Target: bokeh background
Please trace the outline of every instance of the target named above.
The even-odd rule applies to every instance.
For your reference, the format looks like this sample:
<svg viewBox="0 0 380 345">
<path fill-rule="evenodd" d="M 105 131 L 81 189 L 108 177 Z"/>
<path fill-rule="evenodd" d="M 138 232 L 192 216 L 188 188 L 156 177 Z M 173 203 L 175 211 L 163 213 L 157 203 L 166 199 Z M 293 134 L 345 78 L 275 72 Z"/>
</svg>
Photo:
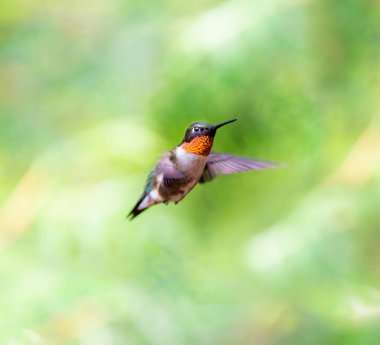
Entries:
<svg viewBox="0 0 380 345">
<path fill-rule="evenodd" d="M 298 344 L 379 344 L 380 334 L 380 3 L 374 0 L 210 0 L 196 1 L 111 0 L 51 1 L 3 0 L 0 4 L 0 343 L 6 345 L 77 344 L 86 345 L 163 344 L 232 344 L 291 345 Z M 175 146 L 181 139 L 188 124 L 196 121 L 219 122 L 236 117 L 240 120 L 218 131 L 214 150 L 286 163 L 278 169 L 220 177 L 211 183 L 197 187 L 179 205 L 155 206 L 131 222 L 124 218 L 139 197 L 147 175 L 162 152 Z"/>
</svg>

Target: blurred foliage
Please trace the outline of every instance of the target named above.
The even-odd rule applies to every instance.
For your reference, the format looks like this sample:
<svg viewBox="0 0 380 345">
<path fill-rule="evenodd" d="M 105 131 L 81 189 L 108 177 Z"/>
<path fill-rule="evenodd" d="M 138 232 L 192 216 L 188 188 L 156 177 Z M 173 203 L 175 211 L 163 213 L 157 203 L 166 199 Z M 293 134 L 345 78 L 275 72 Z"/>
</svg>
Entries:
<svg viewBox="0 0 380 345">
<path fill-rule="evenodd" d="M 376 344 L 380 336 L 380 258 L 379 246 L 380 163 L 380 2 L 367 0 L 316 0 L 154 1 L 88 0 L 60 2 L 4 0 L 0 3 L 0 334 L 1 345 L 36 344 L 272 344 Z M 156 206 L 129 223 L 124 217 L 142 192 L 145 177 L 161 153 L 179 143 L 188 124 L 200 120 L 216 123 L 236 116 L 240 120 L 218 132 L 214 150 L 286 163 L 286 168 L 217 178 L 216 182 L 198 187 L 177 206 Z"/>
</svg>

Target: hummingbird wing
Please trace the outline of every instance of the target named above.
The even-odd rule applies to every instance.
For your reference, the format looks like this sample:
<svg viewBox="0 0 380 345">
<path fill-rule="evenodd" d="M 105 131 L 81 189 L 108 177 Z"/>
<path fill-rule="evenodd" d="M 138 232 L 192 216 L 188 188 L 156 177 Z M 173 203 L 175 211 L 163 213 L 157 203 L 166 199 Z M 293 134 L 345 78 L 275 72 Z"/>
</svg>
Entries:
<svg viewBox="0 0 380 345">
<path fill-rule="evenodd" d="M 169 151 L 163 155 L 160 161 L 157 166 L 157 174 L 163 174 L 163 183 L 166 187 L 170 187 L 187 178 L 186 174 L 177 168 L 176 163 L 175 155 L 173 151 Z"/>
<path fill-rule="evenodd" d="M 204 171 L 198 183 L 205 183 L 210 181 L 218 175 L 225 174 L 232 174 L 252 170 L 259 170 L 276 167 L 279 164 L 245 158 L 227 154 L 213 152 L 209 154 Z"/>
</svg>

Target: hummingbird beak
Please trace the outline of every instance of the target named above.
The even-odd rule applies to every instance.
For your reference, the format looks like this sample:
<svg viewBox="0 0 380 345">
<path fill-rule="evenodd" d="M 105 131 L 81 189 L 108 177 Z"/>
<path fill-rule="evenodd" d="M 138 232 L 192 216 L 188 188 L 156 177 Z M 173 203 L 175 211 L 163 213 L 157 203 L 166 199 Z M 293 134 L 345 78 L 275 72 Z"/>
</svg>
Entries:
<svg viewBox="0 0 380 345">
<path fill-rule="evenodd" d="M 219 128 L 225 125 L 236 121 L 238 119 L 234 119 L 220 123 L 216 125 L 211 129 L 216 130 Z"/>
</svg>

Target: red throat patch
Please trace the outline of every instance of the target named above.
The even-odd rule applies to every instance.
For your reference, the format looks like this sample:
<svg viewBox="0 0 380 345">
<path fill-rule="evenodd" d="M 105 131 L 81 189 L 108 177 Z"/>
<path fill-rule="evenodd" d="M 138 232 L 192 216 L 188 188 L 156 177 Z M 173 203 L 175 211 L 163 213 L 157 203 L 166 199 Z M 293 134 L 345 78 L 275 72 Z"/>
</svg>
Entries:
<svg viewBox="0 0 380 345">
<path fill-rule="evenodd" d="M 205 135 L 201 135 L 196 137 L 190 142 L 183 142 L 182 147 L 186 152 L 195 154 L 200 155 L 206 156 L 210 153 L 213 143 L 213 138 Z"/>
</svg>

